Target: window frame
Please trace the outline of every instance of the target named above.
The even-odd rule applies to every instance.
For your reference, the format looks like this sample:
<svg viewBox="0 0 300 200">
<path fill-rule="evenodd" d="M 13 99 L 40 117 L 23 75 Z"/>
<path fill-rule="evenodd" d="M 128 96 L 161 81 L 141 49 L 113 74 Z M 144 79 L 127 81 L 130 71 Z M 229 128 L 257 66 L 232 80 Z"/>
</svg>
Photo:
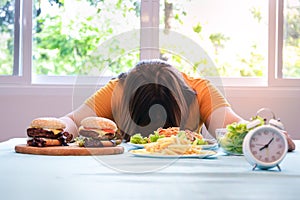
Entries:
<svg viewBox="0 0 300 200">
<path fill-rule="evenodd" d="M 14 74 L 11 76 L 0 76 L 0 82 L 4 84 L 29 85 L 73 85 L 76 81 L 76 77 L 64 76 L 33 76 L 31 67 L 32 65 L 32 34 L 33 0 L 20 0 L 15 0 L 15 5 L 16 9 L 15 14 L 15 42 L 14 47 L 17 53 L 14 55 L 14 59 L 18 59 L 14 63 Z M 228 77 L 221 77 L 223 86 L 234 87 L 300 87 L 300 79 L 289 79 L 281 77 L 282 61 L 283 29 L 283 17 L 284 0 L 269 0 L 269 31 L 268 35 L 269 39 L 268 46 L 268 68 L 267 76 L 263 78 L 247 77 L 234 78 Z M 141 29 L 146 31 L 141 31 L 140 40 L 141 59 L 153 58 L 157 58 L 159 54 L 157 51 L 158 43 L 159 12 L 160 0 L 141 0 Z M 90 83 L 88 80 L 86 84 L 94 83 L 93 79 Z M 106 81 L 109 77 L 104 78 Z M 145 20 L 146 18 L 151 20 Z"/>
<path fill-rule="evenodd" d="M 300 87 L 300 78 L 297 79 L 285 78 L 282 77 L 282 66 L 283 64 L 282 59 L 283 41 L 284 29 L 283 31 L 284 23 L 284 0 L 269 0 L 269 45 L 268 49 L 269 53 L 268 73 L 268 86 L 273 87 L 271 86 L 281 87 L 279 86 Z"/>
</svg>

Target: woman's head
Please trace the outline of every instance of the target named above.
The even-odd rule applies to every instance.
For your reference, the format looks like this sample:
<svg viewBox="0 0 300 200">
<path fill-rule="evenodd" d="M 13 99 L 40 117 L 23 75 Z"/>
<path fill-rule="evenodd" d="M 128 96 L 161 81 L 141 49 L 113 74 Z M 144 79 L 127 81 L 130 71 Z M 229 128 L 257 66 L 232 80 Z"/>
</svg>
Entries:
<svg viewBox="0 0 300 200">
<path fill-rule="evenodd" d="M 180 72 L 175 68 L 166 62 L 159 60 L 147 60 L 139 62 L 130 72 L 120 75 L 119 77 L 119 84 L 114 92 L 113 105 L 113 113 L 115 120 L 122 131 L 130 135 L 137 133 L 142 133 L 145 137 L 158 128 L 163 127 L 165 128 L 179 126 L 182 128 L 193 128 L 191 127 L 187 127 L 187 120 L 191 111 L 191 105 L 195 104 L 196 95 L 193 90 L 187 86 Z M 192 126 L 195 128 L 196 124 Z"/>
</svg>

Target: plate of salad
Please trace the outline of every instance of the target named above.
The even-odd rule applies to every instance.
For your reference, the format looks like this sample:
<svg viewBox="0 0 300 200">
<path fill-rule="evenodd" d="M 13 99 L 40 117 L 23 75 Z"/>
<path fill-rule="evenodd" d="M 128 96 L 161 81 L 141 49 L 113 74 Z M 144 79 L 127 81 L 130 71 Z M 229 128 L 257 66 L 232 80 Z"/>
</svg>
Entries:
<svg viewBox="0 0 300 200">
<path fill-rule="evenodd" d="M 191 141 L 191 144 L 198 145 L 204 150 L 209 150 L 216 149 L 218 148 L 218 144 L 216 141 L 203 138 L 201 134 L 188 130 L 180 130 L 179 127 L 172 127 L 168 128 L 160 128 L 155 131 L 147 137 L 142 136 L 139 132 L 135 134 L 130 137 L 130 141 L 127 144 L 139 149 L 144 147 L 145 144 L 154 143 L 152 142 L 157 142 L 158 139 L 166 137 L 171 137 L 172 135 L 176 135 L 181 133 L 185 133 L 190 141 Z"/>
</svg>

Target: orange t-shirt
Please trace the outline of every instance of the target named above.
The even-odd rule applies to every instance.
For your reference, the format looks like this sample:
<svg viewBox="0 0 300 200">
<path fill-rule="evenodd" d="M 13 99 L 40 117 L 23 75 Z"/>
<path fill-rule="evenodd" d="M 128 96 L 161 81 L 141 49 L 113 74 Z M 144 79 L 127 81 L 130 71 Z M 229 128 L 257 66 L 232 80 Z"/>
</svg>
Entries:
<svg viewBox="0 0 300 200">
<path fill-rule="evenodd" d="M 217 88 L 211 84 L 208 80 L 199 78 L 192 78 L 182 72 L 185 82 L 196 92 L 197 96 L 198 102 L 201 119 L 199 126 L 201 126 L 215 109 L 225 106 L 230 106 L 229 104 Z M 105 86 L 101 88 L 89 98 L 85 102 L 89 107 L 93 109 L 98 116 L 108 118 L 113 120 L 113 117 L 111 103 L 113 92 L 118 82 L 118 79 L 114 79 L 109 81 Z"/>
</svg>

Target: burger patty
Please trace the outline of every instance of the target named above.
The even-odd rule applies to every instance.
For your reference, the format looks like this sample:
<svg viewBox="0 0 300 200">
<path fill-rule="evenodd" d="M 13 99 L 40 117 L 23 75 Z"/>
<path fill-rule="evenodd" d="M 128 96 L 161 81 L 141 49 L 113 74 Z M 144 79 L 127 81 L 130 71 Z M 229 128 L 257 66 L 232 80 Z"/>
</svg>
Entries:
<svg viewBox="0 0 300 200">
<path fill-rule="evenodd" d="M 56 134 L 49 130 L 45 130 L 41 128 L 28 128 L 27 131 L 27 135 L 34 139 L 28 140 L 28 145 L 31 146 L 46 146 L 46 144 L 43 139 L 43 138 L 50 139 L 56 139 L 60 141 L 62 143 L 59 145 L 65 145 L 70 142 L 73 138 L 73 135 L 67 132 L 64 132 L 63 129 L 60 133 Z"/>
<path fill-rule="evenodd" d="M 85 138 L 84 142 L 84 146 L 87 147 L 103 147 L 103 145 L 100 139 L 94 139 L 92 138 L 88 139 L 90 138 Z"/>
<path fill-rule="evenodd" d="M 55 146 L 60 146 L 66 143 L 63 143 L 62 139 L 54 139 L 38 138 L 33 138 L 28 140 L 27 139 L 27 144 L 30 146 L 38 147 Z M 48 140 L 52 140 L 51 143 L 50 145 L 49 142 L 46 141 Z"/>
<path fill-rule="evenodd" d="M 46 138 L 55 139 L 59 138 L 62 134 L 63 133 L 55 134 L 51 131 L 49 130 L 45 130 L 41 128 L 28 128 L 27 131 L 27 135 L 30 137 L 42 137 Z M 62 130 L 61 130 L 62 132 L 64 131 Z"/>
<path fill-rule="evenodd" d="M 106 134 L 102 136 L 100 135 L 96 132 L 92 130 L 87 130 L 81 129 L 83 130 L 80 130 L 79 134 L 82 136 L 95 139 L 106 140 L 111 140 L 115 138 L 115 134 L 109 133 Z"/>
<path fill-rule="evenodd" d="M 79 136 L 77 139 L 80 138 L 78 141 L 82 141 L 78 143 L 83 147 L 103 147 L 107 145 L 107 142 L 111 142 L 114 146 L 119 144 L 122 142 L 122 138 L 121 134 L 117 131 L 117 132 L 113 134 L 111 133 L 106 133 L 105 135 L 101 136 L 96 132 L 92 130 L 87 130 L 81 129 L 79 132 Z M 75 140 L 76 142 L 76 138 Z"/>
<path fill-rule="evenodd" d="M 85 147 L 103 147 L 114 146 L 119 145 L 122 141 L 120 139 L 110 140 L 105 140 L 90 138 L 84 137 L 83 140 L 82 146 Z M 108 145 L 109 141 L 111 144 L 112 145 Z"/>
</svg>

